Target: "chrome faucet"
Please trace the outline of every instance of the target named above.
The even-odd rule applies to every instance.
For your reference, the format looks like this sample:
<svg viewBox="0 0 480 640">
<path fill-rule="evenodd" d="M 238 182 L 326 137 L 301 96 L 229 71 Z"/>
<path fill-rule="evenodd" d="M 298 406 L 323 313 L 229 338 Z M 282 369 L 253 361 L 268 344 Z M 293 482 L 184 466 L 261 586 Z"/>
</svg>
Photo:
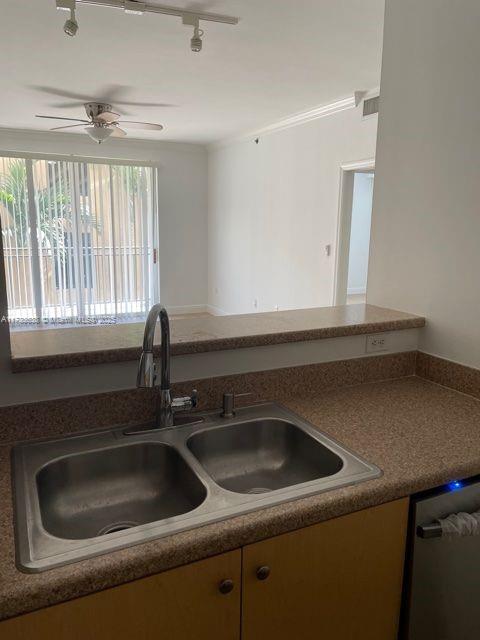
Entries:
<svg viewBox="0 0 480 640">
<path fill-rule="evenodd" d="M 156 428 L 174 427 L 174 413 L 178 411 L 187 411 L 193 409 L 197 403 L 197 393 L 194 389 L 191 397 L 171 398 L 170 383 L 170 331 L 168 314 L 164 306 L 160 304 L 154 304 L 150 310 L 146 320 L 142 352 L 137 373 L 137 388 L 153 388 L 157 377 L 154 359 L 154 337 L 157 320 L 160 319 L 161 333 L 161 374 L 159 395 L 157 409 Z"/>
</svg>

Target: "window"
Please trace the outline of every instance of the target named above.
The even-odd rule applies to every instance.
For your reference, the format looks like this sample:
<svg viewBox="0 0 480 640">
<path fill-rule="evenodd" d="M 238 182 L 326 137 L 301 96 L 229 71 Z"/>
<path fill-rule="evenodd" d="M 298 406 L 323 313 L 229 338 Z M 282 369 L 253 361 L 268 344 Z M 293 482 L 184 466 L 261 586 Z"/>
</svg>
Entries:
<svg viewBox="0 0 480 640">
<path fill-rule="evenodd" d="M 154 241 L 157 206 L 156 189 L 156 169 L 151 167 L 74 161 L 0 157 L 0 213 L 10 322 L 12 327 L 21 328 L 27 323 L 56 324 L 125 320 L 144 315 L 158 295 L 158 277 Z"/>
</svg>

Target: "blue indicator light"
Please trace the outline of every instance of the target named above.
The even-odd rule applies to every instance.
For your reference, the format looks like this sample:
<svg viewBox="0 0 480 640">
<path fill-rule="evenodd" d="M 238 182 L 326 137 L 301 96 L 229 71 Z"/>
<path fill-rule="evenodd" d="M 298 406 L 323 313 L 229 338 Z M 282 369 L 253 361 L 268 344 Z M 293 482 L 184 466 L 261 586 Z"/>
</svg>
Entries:
<svg viewBox="0 0 480 640">
<path fill-rule="evenodd" d="M 463 483 L 463 482 L 456 480 L 451 482 L 447 485 L 447 486 L 450 491 L 454 491 L 460 489 L 464 486 Z"/>
</svg>

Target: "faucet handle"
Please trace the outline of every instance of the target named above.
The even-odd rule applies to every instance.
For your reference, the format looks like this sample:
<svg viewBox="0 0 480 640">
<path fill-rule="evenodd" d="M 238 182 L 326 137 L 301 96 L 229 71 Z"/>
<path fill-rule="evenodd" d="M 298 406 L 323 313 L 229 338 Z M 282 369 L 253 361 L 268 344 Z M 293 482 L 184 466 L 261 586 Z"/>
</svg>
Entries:
<svg viewBox="0 0 480 640">
<path fill-rule="evenodd" d="M 171 402 L 172 412 L 182 411 L 188 411 L 193 409 L 197 406 L 198 402 L 198 393 L 196 389 L 194 389 L 191 396 L 173 398 Z"/>
<path fill-rule="evenodd" d="M 198 393 L 197 389 L 193 389 L 192 392 L 190 399 L 192 404 L 192 408 L 196 408 L 198 404 Z"/>
</svg>

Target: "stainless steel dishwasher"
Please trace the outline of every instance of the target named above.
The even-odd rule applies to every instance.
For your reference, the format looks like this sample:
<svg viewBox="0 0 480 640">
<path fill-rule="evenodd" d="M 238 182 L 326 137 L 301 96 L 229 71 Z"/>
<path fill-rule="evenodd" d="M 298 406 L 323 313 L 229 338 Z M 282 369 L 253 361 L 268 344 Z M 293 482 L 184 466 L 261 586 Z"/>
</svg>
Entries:
<svg viewBox="0 0 480 640">
<path fill-rule="evenodd" d="M 480 640 L 480 536 L 475 536 L 446 539 L 436 519 L 444 518 L 453 513 L 465 512 L 472 513 L 480 510 L 480 476 L 466 481 L 456 481 L 445 486 L 418 496 L 411 503 L 411 524 L 407 557 L 404 606 L 401 637 L 407 640 Z"/>
</svg>

